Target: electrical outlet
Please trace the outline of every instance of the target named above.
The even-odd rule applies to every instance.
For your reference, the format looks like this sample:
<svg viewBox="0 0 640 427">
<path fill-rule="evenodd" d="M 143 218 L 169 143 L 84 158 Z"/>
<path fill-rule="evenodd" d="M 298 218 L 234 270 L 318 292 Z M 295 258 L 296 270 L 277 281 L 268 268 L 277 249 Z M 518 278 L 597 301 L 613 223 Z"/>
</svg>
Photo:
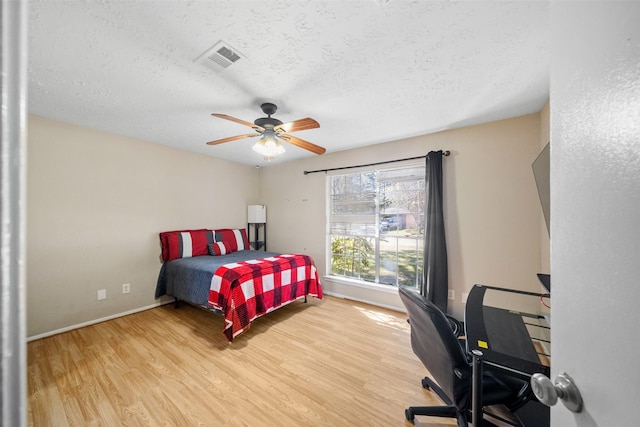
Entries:
<svg viewBox="0 0 640 427">
<path fill-rule="evenodd" d="M 455 300 L 455 290 L 448 290 L 448 299 L 451 300 Z"/>
<path fill-rule="evenodd" d="M 462 301 L 462 303 L 465 303 L 466 304 L 469 293 L 465 292 L 463 292 L 461 297 Z"/>
<path fill-rule="evenodd" d="M 128 283 L 122 285 L 122 293 L 125 294 L 130 293 L 130 284 Z"/>
<path fill-rule="evenodd" d="M 101 289 L 97 291 L 97 298 L 98 300 L 102 300 L 106 299 L 106 289 Z"/>
</svg>

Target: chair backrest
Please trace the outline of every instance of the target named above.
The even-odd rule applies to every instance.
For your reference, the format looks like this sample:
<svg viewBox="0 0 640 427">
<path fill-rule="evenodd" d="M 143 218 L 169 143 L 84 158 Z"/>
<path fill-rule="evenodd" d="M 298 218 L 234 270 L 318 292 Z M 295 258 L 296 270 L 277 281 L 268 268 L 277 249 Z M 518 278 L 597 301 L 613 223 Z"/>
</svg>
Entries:
<svg viewBox="0 0 640 427">
<path fill-rule="evenodd" d="M 471 367 L 468 359 L 448 320 L 442 311 L 425 297 L 415 290 L 400 286 L 399 293 L 401 299 L 407 310 L 411 329 L 411 341 L 412 349 L 428 370 L 432 379 L 436 381 L 442 390 L 456 406 L 461 409 L 465 408 L 469 401 L 471 378 Z"/>
</svg>

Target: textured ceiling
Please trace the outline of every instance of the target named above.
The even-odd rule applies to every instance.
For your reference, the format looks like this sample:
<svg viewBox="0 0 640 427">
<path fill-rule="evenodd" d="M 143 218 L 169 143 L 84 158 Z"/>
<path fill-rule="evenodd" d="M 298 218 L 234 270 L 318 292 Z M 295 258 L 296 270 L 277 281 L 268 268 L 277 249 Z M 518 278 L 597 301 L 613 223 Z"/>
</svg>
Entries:
<svg viewBox="0 0 640 427">
<path fill-rule="evenodd" d="M 449 2 L 367 0 L 363 1 L 29 1 L 29 113 L 248 164 L 263 165 L 267 163 L 250 149 L 256 139 L 243 139 L 216 146 L 205 145 L 207 141 L 251 132 L 250 128 L 209 115 L 221 112 L 250 122 L 263 115 L 258 105 L 267 100 L 279 106 L 275 117 L 286 122 L 310 116 L 320 122 L 320 128 L 294 133 L 299 137 L 327 148 L 331 152 L 536 112 L 540 110 L 549 96 L 549 22 L 547 1 Z M 244 57 L 220 73 L 195 60 L 222 39 Z M 315 155 L 285 143 L 286 153 L 271 162 L 275 163 Z"/>
</svg>

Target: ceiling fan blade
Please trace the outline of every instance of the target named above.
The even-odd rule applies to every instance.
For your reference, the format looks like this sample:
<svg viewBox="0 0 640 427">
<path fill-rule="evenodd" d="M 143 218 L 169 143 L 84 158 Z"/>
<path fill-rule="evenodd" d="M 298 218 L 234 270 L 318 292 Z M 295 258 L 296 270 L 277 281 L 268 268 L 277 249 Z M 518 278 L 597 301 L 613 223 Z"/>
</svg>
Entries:
<svg viewBox="0 0 640 427">
<path fill-rule="evenodd" d="M 243 135 L 239 135 L 221 139 L 208 142 L 206 143 L 209 145 L 215 145 L 223 143 L 237 140 L 247 138 L 258 136 L 260 134 L 247 134 Z"/>
<path fill-rule="evenodd" d="M 265 129 L 259 126 L 258 126 L 253 123 L 242 120 L 225 114 L 213 113 L 212 112 L 212 116 L 231 121 L 250 127 L 259 130 L 263 130 Z"/>
<path fill-rule="evenodd" d="M 287 133 L 310 129 L 318 128 L 320 127 L 319 123 L 315 120 L 311 118 L 305 118 L 282 124 L 274 128 L 275 132 L 281 131 Z"/>
<path fill-rule="evenodd" d="M 322 147 L 301 139 L 290 135 L 283 134 L 278 136 L 288 142 L 299 147 L 307 150 L 312 152 L 316 154 L 322 154 L 327 150 Z"/>
</svg>

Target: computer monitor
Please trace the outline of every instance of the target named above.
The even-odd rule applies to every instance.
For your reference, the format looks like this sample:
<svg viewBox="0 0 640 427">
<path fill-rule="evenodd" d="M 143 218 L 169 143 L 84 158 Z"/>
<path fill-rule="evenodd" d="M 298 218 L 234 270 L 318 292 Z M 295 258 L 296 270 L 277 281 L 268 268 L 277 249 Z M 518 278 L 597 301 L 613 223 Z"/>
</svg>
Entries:
<svg viewBox="0 0 640 427">
<path fill-rule="evenodd" d="M 545 221 L 548 233 L 550 233 L 550 144 L 547 143 L 532 165 L 533 172 Z"/>
<path fill-rule="evenodd" d="M 537 276 L 543 286 L 547 291 L 549 293 L 550 293 L 551 281 L 550 276 L 549 274 L 545 274 L 539 273 Z"/>
</svg>

